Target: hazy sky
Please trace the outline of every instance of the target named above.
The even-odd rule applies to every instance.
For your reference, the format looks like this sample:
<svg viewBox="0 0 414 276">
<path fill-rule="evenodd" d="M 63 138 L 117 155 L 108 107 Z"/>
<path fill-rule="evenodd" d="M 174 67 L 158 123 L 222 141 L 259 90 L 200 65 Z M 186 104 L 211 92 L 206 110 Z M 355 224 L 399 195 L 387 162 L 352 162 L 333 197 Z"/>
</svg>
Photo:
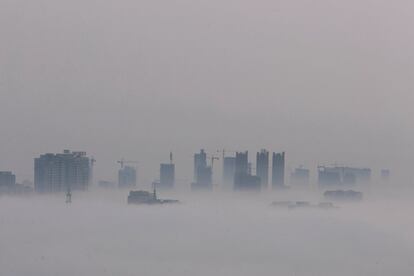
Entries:
<svg viewBox="0 0 414 276">
<path fill-rule="evenodd" d="M 400 172 L 411 169 L 414 159 L 413 141 L 414 93 L 414 5 L 412 1 L 364 0 L 337 1 L 325 0 L 312 1 L 178 0 L 111 1 L 107 0 L 37 0 L 0 0 L 0 97 L 1 101 L 0 170 L 14 170 L 20 180 L 33 177 L 33 157 L 45 152 L 59 152 L 65 148 L 86 151 L 98 160 L 96 169 L 98 178 L 115 179 L 118 158 L 139 159 L 142 182 L 148 182 L 157 177 L 158 162 L 167 161 L 169 150 L 176 154 L 178 178 L 191 178 L 191 154 L 203 146 L 211 152 L 223 148 L 231 150 L 249 149 L 253 158 L 254 151 L 264 147 L 270 150 L 287 150 L 289 166 L 336 162 L 363 166 L 401 168 Z"/>
</svg>

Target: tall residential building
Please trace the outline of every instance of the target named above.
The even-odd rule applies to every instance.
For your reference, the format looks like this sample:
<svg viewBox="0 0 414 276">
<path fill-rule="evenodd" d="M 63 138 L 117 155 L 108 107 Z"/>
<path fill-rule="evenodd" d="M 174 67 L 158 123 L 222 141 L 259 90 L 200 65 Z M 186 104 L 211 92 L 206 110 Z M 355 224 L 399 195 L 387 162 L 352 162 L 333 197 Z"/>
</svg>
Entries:
<svg viewBox="0 0 414 276">
<path fill-rule="evenodd" d="M 275 188 L 284 188 L 285 186 L 285 152 L 281 152 L 283 153 L 273 153 L 272 160 L 272 187 Z"/>
<path fill-rule="evenodd" d="M 190 187 L 194 190 L 212 190 L 213 186 L 212 185 L 212 168 L 211 166 L 207 166 L 207 156 L 204 150 L 199 151 L 201 152 L 194 155 L 194 181 Z"/>
<path fill-rule="evenodd" d="M 165 188 L 170 189 L 174 187 L 175 183 L 175 164 L 169 163 L 167 164 L 160 164 L 160 182 L 157 188 Z"/>
<path fill-rule="evenodd" d="M 135 187 L 137 183 L 137 177 L 136 168 L 134 167 L 129 166 L 125 166 L 119 170 L 118 173 L 118 187 L 121 188 Z"/>
<path fill-rule="evenodd" d="M 261 185 L 260 178 L 251 174 L 251 167 L 248 161 L 248 152 L 247 151 L 243 152 L 236 152 L 235 163 L 235 167 L 234 184 L 233 189 L 236 190 L 259 191 Z"/>
<path fill-rule="evenodd" d="M 334 166 L 330 167 L 326 166 L 319 166 L 318 169 L 318 181 L 321 188 L 332 186 L 351 186 L 359 184 L 369 183 L 371 178 L 371 169 L 367 168 L 358 168 L 350 167 Z"/>
<path fill-rule="evenodd" d="M 204 168 L 207 167 L 207 156 L 203 148 L 202 150 L 201 148 L 200 153 L 198 153 L 194 154 L 194 181 L 197 182 L 198 172 L 200 168 Z"/>
<path fill-rule="evenodd" d="M 235 163 L 235 174 L 248 174 L 249 167 L 248 162 L 248 153 L 247 151 L 245 152 L 236 152 Z"/>
<path fill-rule="evenodd" d="M 263 149 L 261 151 L 256 154 L 256 175 L 260 178 L 261 188 L 263 189 L 267 189 L 268 185 L 269 165 L 269 152 Z"/>
<path fill-rule="evenodd" d="M 90 159 L 87 157 L 85 152 L 71 152 L 68 150 L 64 150 L 64 153 L 56 154 L 49 153 L 42 155 L 34 160 L 34 166 L 35 182 L 34 184 L 36 192 L 57 192 L 64 191 L 68 189 L 77 190 L 87 190 L 90 180 Z"/>
<path fill-rule="evenodd" d="M 235 169 L 235 157 L 224 157 L 223 162 L 223 183 L 224 187 L 229 188 L 227 189 L 232 189 L 234 183 Z"/>
<path fill-rule="evenodd" d="M 0 190 L 4 189 L 8 189 L 15 185 L 16 183 L 16 177 L 12 172 L 8 171 L 0 171 Z"/>
</svg>

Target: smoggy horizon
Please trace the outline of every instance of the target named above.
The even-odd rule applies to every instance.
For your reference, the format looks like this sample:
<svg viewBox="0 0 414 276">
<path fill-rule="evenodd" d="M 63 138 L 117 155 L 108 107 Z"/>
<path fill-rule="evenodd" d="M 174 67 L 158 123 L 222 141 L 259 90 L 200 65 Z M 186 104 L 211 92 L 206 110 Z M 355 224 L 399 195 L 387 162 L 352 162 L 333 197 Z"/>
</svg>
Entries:
<svg viewBox="0 0 414 276">
<path fill-rule="evenodd" d="M 391 5 L 386 1 L 348 1 L 343 3 L 299 1 L 256 2 L 242 1 L 117 1 L 60 1 L 42 0 L 34 2 L 3 0 L 0 4 L 0 31 L 2 38 L 0 49 L 0 96 L 3 104 L 0 119 L 2 129 L 0 153 L 0 169 L 15 171 L 19 181 L 33 178 L 33 158 L 47 152 L 57 153 L 65 149 L 85 151 L 96 159 L 95 179 L 116 179 L 117 161 L 121 158 L 140 161 L 139 169 L 140 181 L 147 183 L 158 177 L 159 163 L 168 161 L 169 151 L 174 152 L 178 178 L 191 178 L 192 155 L 202 147 L 211 152 L 221 149 L 249 151 L 250 157 L 263 148 L 273 151 L 287 151 L 287 164 L 293 168 L 302 164 L 311 169 L 320 164 L 338 163 L 379 169 L 388 168 L 404 182 L 412 182 L 411 168 L 414 161 L 412 120 L 414 99 L 412 77 L 414 68 L 412 2 L 397 1 Z"/>
</svg>

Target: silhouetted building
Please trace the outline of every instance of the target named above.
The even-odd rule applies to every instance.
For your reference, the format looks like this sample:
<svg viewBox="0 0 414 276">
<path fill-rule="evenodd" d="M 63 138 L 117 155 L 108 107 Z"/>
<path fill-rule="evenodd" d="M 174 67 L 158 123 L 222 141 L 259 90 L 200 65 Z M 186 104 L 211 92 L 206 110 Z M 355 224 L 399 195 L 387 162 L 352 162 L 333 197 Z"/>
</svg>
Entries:
<svg viewBox="0 0 414 276">
<path fill-rule="evenodd" d="M 125 166 L 119 170 L 118 173 L 118 187 L 121 188 L 135 187 L 137 182 L 137 179 L 136 168 L 129 166 Z"/>
<path fill-rule="evenodd" d="M 334 167 L 318 166 L 318 180 L 320 187 L 339 186 L 352 186 L 358 184 L 369 183 L 371 176 L 371 170 L 367 168 L 358 168 L 348 167 L 332 166 Z"/>
<path fill-rule="evenodd" d="M 268 185 L 269 165 L 269 152 L 264 149 L 257 153 L 256 158 L 256 175 L 260 178 L 261 186 L 263 189 L 267 189 Z"/>
<path fill-rule="evenodd" d="M 201 152 L 194 155 L 194 181 L 191 185 L 191 188 L 195 190 L 210 190 L 213 188 L 212 185 L 212 168 L 209 166 L 207 166 L 207 156 L 204 150 L 199 151 Z"/>
<path fill-rule="evenodd" d="M 200 153 L 198 153 L 194 154 L 194 180 L 196 183 L 199 168 L 203 168 L 207 167 L 207 156 L 203 148 L 202 150 L 201 148 Z"/>
<path fill-rule="evenodd" d="M 234 186 L 234 190 L 241 191 L 241 190 L 246 191 L 260 191 L 261 187 L 261 182 L 259 177 L 250 174 L 244 173 L 239 173 L 235 175 Z"/>
<path fill-rule="evenodd" d="M 234 183 L 235 169 L 235 157 L 224 157 L 223 162 L 223 182 L 224 186 L 231 189 L 232 188 Z"/>
<path fill-rule="evenodd" d="M 284 188 L 285 186 L 285 152 L 281 152 L 283 153 L 273 153 L 272 160 L 272 187 L 275 188 Z"/>
<path fill-rule="evenodd" d="M 248 174 L 248 153 L 247 151 L 245 152 L 236 152 L 235 163 L 235 175 L 240 174 Z"/>
<path fill-rule="evenodd" d="M 16 177 L 12 172 L 8 171 L 0 171 L 0 189 L 5 189 L 10 188 L 16 184 Z"/>
<path fill-rule="evenodd" d="M 234 184 L 233 188 L 238 191 L 243 190 L 254 191 L 252 190 L 259 191 L 261 186 L 260 178 L 256 176 L 251 175 L 251 166 L 249 166 L 248 157 L 248 151 L 244 152 L 236 152 L 235 163 L 235 167 Z"/>
<path fill-rule="evenodd" d="M 168 164 L 160 164 L 160 182 L 158 186 L 157 187 L 161 188 L 165 188 L 170 189 L 174 187 L 175 183 L 175 165 L 170 163 Z"/>
<path fill-rule="evenodd" d="M 35 182 L 34 184 L 36 192 L 58 192 L 65 191 L 69 188 L 73 190 L 86 190 L 88 187 L 90 179 L 90 159 L 87 157 L 85 152 L 71 152 L 68 150 L 64 150 L 64 152 L 60 154 L 47 153 L 35 159 L 34 164 Z"/>
<path fill-rule="evenodd" d="M 129 195 L 127 200 L 128 204 L 145 204 L 149 205 L 158 204 L 164 204 L 179 203 L 179 200 L 167 199 L 158 199 L 155 187 L 152 193 L 147 191 L 130 191 Z"/>
<path fill-rule="evenodd" d="M 309 179 L 310 175 L 309 170 L 302 167 L 298 167 L 300 168 L 296 168 L 291 174 L 290 179 L 290 183 L 292 187 L 307 187 L 309 184 Z"/>
<path fill-rule="evenodd" d="M 341 175 L 338 171 L 334 171 L 327 169 L 324 167 L 319 167 L 318 170 L 318 181 L 320 186 L 330 186 L 335 185 L 333 186 L 340 185 L 341 183 Z"/>
</svg>

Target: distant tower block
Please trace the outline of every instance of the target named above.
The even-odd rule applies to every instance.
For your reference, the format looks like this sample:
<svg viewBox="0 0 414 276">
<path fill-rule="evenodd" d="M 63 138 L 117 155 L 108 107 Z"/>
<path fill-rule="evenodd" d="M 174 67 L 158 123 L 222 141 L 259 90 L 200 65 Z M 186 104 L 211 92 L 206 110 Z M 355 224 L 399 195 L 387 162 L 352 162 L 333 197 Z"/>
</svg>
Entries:
<svg viewBox="0 0 414 276">
<path fill-rule="evenodd" d="M 174 187 L 175 183 L 175 164 L 170 163 L 168 164 L 160 164 L 160 182 L 158 187 L 160 188 L 171 189 Z"/>
<path fill-rule="evenodd" d="M 223 182 L 224 186 L 228 189 L 232 189 L 234 181 L 235 171 L 235 157 L 224 157 L 223 162 Z"/>
<path fill-rule="evenodd" d="M 269 165 L 269 152 L 263 149 L 259 152 L 257 152 L 256 159 L 256 175 L 260 178 L 261 186 L 262 189 L 267 189 L 268 185 Z"/>
<path fill-rule="evenodd" d="M 281 152 L 283 153 L 273 153 L 272 160 L 272 187 L 276 189 L 279 188 L 284 188 L 285 186 L 285 182 L 284 184 L 285 178 L 285 152 Z"/>
</svg>

